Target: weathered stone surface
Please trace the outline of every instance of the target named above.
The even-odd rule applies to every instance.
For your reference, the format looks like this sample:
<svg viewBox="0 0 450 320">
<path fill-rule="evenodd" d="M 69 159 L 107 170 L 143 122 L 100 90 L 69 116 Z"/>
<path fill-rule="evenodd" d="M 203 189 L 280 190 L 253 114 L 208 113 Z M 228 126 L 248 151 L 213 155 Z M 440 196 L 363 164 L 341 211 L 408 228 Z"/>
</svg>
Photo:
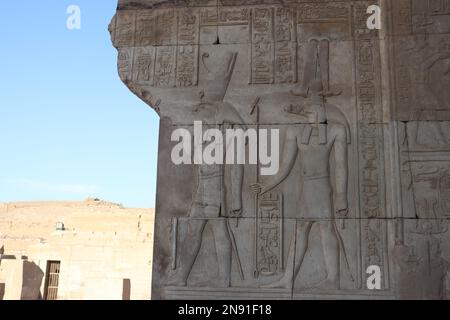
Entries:
<svg viewBox="0 0 450 320">
<path fill-rule="evenodd" d="M 282 0 L 129 1 L 121 0 L 110 28 L 113 42 L 119 53 L 118 69 L 122 81 L 161 116 L 153 282 L 153 297 L 157 299 L 212 298 L 302 299 L 306 298 L 443 299 L 448 297 L 447 274 L 450 255 L 448 224 L 450 216 L 450 2 L 442 0 L 350 0 L 334 1 Z M 276 176 L 260 176 L 256 165 L 175 165 L 170 157 L 175 143 L 170 141 L 174 130 L 184 128 L 192 131 L 195 120 L 224 131 L 228 127 L 270 129 L 279 129 L 281 168 Z M 382 30 L 368 30 L 369 5 L 381 6 Z M 373 290 L 368 285 L 368 270 L 375 266 L 380 270 L 380 287 Z"/>
</svg>

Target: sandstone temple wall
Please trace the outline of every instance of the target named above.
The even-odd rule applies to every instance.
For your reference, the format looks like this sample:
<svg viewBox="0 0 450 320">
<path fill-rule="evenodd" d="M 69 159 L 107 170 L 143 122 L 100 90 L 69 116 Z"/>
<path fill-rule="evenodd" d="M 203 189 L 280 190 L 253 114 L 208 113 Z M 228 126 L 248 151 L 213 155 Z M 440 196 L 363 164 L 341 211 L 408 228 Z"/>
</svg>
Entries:
<svg viewBox="0 0 450 320">
<path fill-rule="evenodd" d="M 109 27 L 113 43 L 118 51 L 118 70 L 121 79 L 132 92 L 153 108 L 161 117 L 153 279 L 153 297 L 157 299 L 202 298 L 278 298 L 282 299 L 327 298 L 443 299 L 448 297 L 450 246 L 448 226 L 450 211 L 450 2 L 446 0 L 175 0 L 120 0 L 116 14 Z M 177 165 L 171 160 L 176 143 L 171 137 L 176 128 L 194 132 L 194 120 L 223 132 L 226 128 L 271 129 L 280 131 L 280 173 L 273 177 L 261 176 L 258 165 Z M 381 29 L 369 29 L 367 8 L 374 5 L 381 9 Z M 371 284 L 373 271 L 379 281 Z"/>
</svg>

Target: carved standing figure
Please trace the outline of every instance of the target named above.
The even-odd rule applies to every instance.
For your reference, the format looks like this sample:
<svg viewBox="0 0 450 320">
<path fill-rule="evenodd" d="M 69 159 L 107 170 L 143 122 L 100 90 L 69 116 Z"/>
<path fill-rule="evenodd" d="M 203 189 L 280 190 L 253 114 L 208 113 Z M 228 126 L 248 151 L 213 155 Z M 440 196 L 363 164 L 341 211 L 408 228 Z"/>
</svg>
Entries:
<svg viewBox="0 0 450 320">
<path fill-rule="evenodd" d="M 242 199 L 243 165 L 201 164 L 198 167 L 197 179 L 198 183 L 191 206 L 187 223 L 187 231 L 180 241 L 179 256 L 176 270 L 167 283 L 167 285 L 185 286 L 201 247 L 205 227 L 208 223 L 212 228 L 215 247 L 216 251 L 219 276 L 216 283 L 220 287 L 229 287 L 232 257 L 233 252 L 237 262 L 240 263 L 234 238 L 228 219 L 242 216 Z M 237 53 L 227 53 L 225 61 L 215 61 L 209 64 L 206 62 L 209 57 L 208 53 L 203 55 L 202 60 L 207 73 L 204 88 L 200 93 L 201 102 L 193 107 L 192 112 L 196 121 L 202 121 L 205 129 L 219 129 L 223 134 L 228 127 L 243 125 L 243 120 L 232 105 L 223 101 L 232 75 L 237 57 Z M 208 261 L 215 258 L 208 256 Z M 229 150 L 225 149 L 223 157 Z"/>
<path fill-rule="evenodd" d="M 259 184 L 252 185 L 253 192 L 263 194 L 268 192 L 284 181 L 293 169 L 297 156 L 301 156 L 301 177 L 303 189 L 299 200 L 304 205 L 305 216 L 296 223 L 295 232 L 291 243 L 284 275 L 279 281 L 268 286 L 270 287 L 292 287 L 303 261 L 308 248 L 308 244 L 311 227 L 316 222 L 319 226 L 322 242 L 322 247 L 326 265 L 327 277 L 321 284 L 329 289 L 339 289 L 340 277 L 340 244 L 343 244 L 335 223 L 335 215 L 344 216 L 348 213 L 347 190 L 348 175 L 347 150 L 348 141 L 346 124 L 330 121 L 327 116 L 327 109 L 324 102 L 322 82 L 318 80 L 313 80 L 309 89 L 310 95 L 302 109 L 296 113 L 307 119 L 303 124 L 288 128 L 279 174 L 265 185 Z M 335 162 L 335 194 L 332 193 L 332 181 L 330 165 L 333 158 Z"/>
<path fill-rule="evenodd" d="M 419 34 L 414 36 L 413 46 L 405 52 L 405 57 L 406 61 L 410 61 L 409 65 L 412 83 L 414 90 L 412 90 L 413 101 L 416 111 L 412 112 L 413 120 L 408 126 L 408 135 L 410 138 L 411 147 L 419 147 L 426 148 L 440 146 L 448 146 L 449 142 L 446 139 L 442 126 L 442 121 L 436 121 L 437 117 L 437 111 L 445 108 L 447 101 L 441 98 L 440 93 L 435 91 L 431 79 L 432 73 L 437 71 L 432 69 L 437 63 L 445 61 L 450 62 L 450 51 L 434 51 L 426 34 Z M 444 80 L 443 76 L 450 72 L 450 67 L 443 73 L 439 70 L 442 75 L 437 78 Z M 425 141 L 421 138 L 421 134 L 426 133 Z M 420 105 L 420 109 L 416 108 Z"/>
</svg>

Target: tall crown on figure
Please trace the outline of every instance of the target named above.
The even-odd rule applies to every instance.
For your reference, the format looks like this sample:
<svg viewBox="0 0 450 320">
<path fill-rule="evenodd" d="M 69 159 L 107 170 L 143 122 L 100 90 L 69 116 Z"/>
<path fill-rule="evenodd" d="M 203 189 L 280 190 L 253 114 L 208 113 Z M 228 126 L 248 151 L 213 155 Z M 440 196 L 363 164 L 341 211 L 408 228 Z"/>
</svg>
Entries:
<svg viewBox="0 0 450 320">
<path fill-rule="evenodd" d="M 203 90 L 200 93 L 202 101 L 222 101 L 227 91 L 233 73 L 237 58 L 237 53 L 233 52 L 227 52 L 225 55 L 225 60 L 209 62 L 210 55 L 207 53 L 202 54 L 202 61 L 205 71 Z"/>
</svg>

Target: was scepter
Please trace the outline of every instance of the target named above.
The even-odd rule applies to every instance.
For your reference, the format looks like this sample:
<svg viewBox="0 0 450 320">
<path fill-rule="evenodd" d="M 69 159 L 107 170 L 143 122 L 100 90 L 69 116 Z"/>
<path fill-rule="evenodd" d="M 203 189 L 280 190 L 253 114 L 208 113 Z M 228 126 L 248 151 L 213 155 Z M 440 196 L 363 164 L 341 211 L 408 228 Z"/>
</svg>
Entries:
<svg viewBox="0 0 450 320">
<path fill-rule="evenodd" d="M 259 198 L 259 194 L 255 192 L 254 204 L 255 212 L 254 235 L 254 270 L 253 274 L 254 278 L 259 278 L 258 257 L 258 228 L 259 208 L 258 204 Z M 256 178 L 256 183 L 259 184 L 259 170 L 260 166 L 259 161 L 259 136 L 260 114 L 260 110 L 259 106 L 260 98 L 256 97 L 251 107 L 250 115 L 256 114 L 257 149 L 257 155 Z"/>
</svg>

